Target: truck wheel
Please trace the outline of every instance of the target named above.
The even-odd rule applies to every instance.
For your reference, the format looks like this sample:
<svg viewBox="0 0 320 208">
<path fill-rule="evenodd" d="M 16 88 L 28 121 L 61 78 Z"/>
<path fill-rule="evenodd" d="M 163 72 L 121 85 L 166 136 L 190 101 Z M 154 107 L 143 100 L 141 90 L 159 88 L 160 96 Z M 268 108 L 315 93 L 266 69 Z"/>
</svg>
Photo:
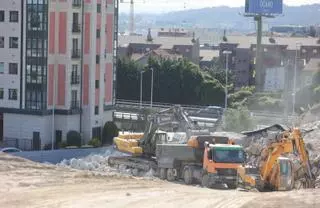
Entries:
<svg viewBox="0 0 320 208">
<path fill-rule="evenodd" d="M 209 177 L 206 173 L 206 175 L 203 175 L 201 185 L 202 183 L 203 188 L 204 187 L 210 188 L 209 183 Z"/>
<path fill-rule="evenodd" d="M 184 169 L 183 176 L 185 184 L 189 185 L 193 183 L 193 178 L 192 169 L 189 167 L 188 167 Z"/>
<path fill-rule="evenodd" d="M 170 167 L 167 171 L 167 180 L 170 181 L 174 181 L 176 178 L 174 174 L 174 170 L 171 168 Z"/>
<path fill-rule="evenodd" d="M 159 173 L 160 177 L 159 175 L 160 179 L 165 180 L 167 176 L 167 169 L 165 168 L 160 168 L 160 175 Z"/>
</svg>

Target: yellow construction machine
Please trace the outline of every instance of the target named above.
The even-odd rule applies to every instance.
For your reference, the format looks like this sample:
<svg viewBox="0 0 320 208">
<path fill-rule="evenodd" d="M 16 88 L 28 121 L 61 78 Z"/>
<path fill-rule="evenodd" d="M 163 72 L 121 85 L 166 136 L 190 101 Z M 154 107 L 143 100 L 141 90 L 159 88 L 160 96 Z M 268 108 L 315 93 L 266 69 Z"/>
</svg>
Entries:
<svg viewBox="0 0 320 208">
<path fill-rule="evenodd" d="M 155 167 L 156 161 L 155 157 L 156 155 L 156 148 L 157 144 L 168 143 L 168 136 L 167 132 L 185 132 L 186 136 L 179 141 L 174 141 L 177 143 L 187 143 L 187 140 L 193 135 L 208 135 L 211 133 L 206 129 L 202 129 L 191 121 L 189 117 L 185 113 L 182 107 L 178 105 L 176 105 L 167 109 L 148 116 L 146 127 L 144 133 L 121 135 L 115 138 L 114 139 L 114 145 L 115 149 L 121 152 L 130 154 L 127 156 L 119 156 L 121 157 L 109 156 L 108 162 L 110 166 L 115 166 L 124 165 L 130 168 L 135 168 L 140 170 L 147 171 Z"/>
<path fill-rule="evenodd" d="M 260 160 L 258 163 L 258 167 L 249 167 L 241 166 L 238 170 L 238 187 L 246 189 L 250 189 L 254 188 L 260 191 L 286 191 L 291 190 L 295 187 L 299 186 L 305 188 L 314 188 L 315 184 L 315 176 L 312 174 L 311 169 L 308 152 L 306 149 L 302 134 L 299 129 L 296 128 L 291 130 L 281 132 L 271 143 L 264 148 L 260 154 Z"/>
</svg>

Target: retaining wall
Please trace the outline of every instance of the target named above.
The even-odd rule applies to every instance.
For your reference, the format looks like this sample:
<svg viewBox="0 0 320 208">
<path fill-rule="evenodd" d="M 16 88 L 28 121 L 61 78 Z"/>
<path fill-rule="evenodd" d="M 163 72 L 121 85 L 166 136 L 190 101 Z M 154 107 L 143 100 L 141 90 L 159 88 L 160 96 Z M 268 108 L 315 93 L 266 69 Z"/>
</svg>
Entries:
<svg viewBox="0 0 320 208">
<path fill-rule="evenodd" d="M 85 157 L 91 154 L 103 154 L 107 151 L 113 147 L 105 147 L 101 148 L 97 148 L 79 149 L 64 149 L 58 150 L 34 151 L 30 151 L 20 152 L 10 153 L 10 154 L 24 158 L 37 162 L 43 163 L 46 162 L 54 164 L 56 164 L 60 162 L 65 159 L 69 160 L 68 159 Z"/>
</svg>

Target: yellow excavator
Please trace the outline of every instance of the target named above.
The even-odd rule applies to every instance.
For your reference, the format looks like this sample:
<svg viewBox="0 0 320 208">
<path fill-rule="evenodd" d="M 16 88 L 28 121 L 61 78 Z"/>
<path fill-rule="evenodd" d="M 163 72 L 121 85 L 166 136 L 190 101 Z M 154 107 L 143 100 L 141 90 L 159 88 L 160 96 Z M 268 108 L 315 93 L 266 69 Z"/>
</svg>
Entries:
<svg viewBox="0 0 320 208">
<path fill-rule="evenodd" d="M 209 129 L 202 129 L 192 121 L 185 113 L 182 107 L 178 105 L 176 105 L 162 111 L 149 115 L 144 133 L 139 133 L 123 135 L 114 138 L 114 145 L 115 149 L 121 152 L 130 154 L 127 156 L 110 156 L 107 163 L 111 166 L 118 166 L 123 165 L 127 167 L 145 171 L 149 171 L 151 169 L 155 169 L 156 165 L 156 148 L 157 144 L 168 143 L 168 136 L 167 132 L 185 132 L 185 137 L 180 139 L 180 141 L 175 141 L 175 143 L 179 143 L 181 144 L 186 143 L 191 136 L 198 135 L 210 135 Z"/>
<path fill-rule="evenodd" d="M 256 189 L 259 191 L 286 191 L 291 190 L 295 187 L 299 186 L 305 188 L 315 188 L 315 177 L 311 171 L 311 167 L 308 152 L 305 146 L 301 131 L 296 128 L 291 130 L 281 132 L 266 148 L 264 148 L 260 154 L 260 160 L 258 163 L 258 167 L 250 167 L 240 166 L 238 169 L 238 187 L 246 189 Z"/>
</svg>

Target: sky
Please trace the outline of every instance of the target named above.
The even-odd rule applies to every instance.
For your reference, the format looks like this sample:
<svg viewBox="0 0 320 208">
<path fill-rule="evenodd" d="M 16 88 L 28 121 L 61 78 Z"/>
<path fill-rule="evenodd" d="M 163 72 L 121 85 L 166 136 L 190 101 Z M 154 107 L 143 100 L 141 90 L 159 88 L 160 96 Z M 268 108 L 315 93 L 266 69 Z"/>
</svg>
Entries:
<svg viewBox="0 0 320 208">
<path fill-rule="evenodd" d="M 163 13 L 173 11 L 178 11 L 191 9 L 195 9 L 207 7 L 222 6 L 237 7 L 244 6 L 245 0 L 134 0 L 135 2 L 134 7 L 135 13 Z M 320 0 L 283 0 L 284 4 L 292 6 L 297 6 L 305 4 L 309 4 L 320 3 Z M 130 3 L 120 3 L 120 12 L 128 13 L 130 10 Z M 122 0 L 125 2 L 130 2 L 130 0 Z"/>
</svg>

